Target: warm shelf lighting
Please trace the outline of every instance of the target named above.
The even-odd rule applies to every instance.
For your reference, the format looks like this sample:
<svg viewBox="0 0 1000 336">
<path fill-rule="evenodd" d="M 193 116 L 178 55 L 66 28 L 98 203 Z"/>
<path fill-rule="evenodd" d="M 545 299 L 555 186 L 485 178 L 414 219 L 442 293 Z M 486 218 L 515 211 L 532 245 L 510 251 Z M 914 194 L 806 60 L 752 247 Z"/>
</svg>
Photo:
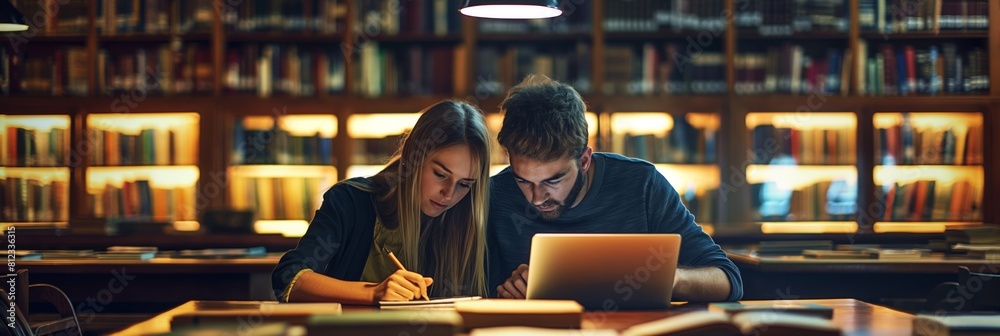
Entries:
<svg viewBox="0 0 1000 336">
<path fill-rule="evenodd" d="M 773 125 L 777 128 L 791 128 L 800 130 L 815 129 L 839 129 L 844 128 L 855 129 L 857 126 L 857 119 L 854 113 L 849 112 L 823 113 L 776 112 L 755 112 L 747 114 L 746 121 L 747 128 L 751 130 L 760 125 Z"/>
<path fill-rule="evenodd" d="M 788 189 L 798 189 L 813 185 L 819 182 L 826 181 L 842 180 L 853 183 L 857 181 L 857 168 L 854 166 L 807 166 L 785 165 L 749 165 L 747 168 L 747 182 L 754 183 L 775 182 L 781 187 Z"/>
<path fill-rule="evenodd" d="M 87 189 L 92 190 L 103 190 L 109 184 L 120 188 L 125 181 L 148 180 L 151 188 L 169 189 L 191 187 L 195 185 L 199 178 L 200 172 L 197 166 L 161 166 L 139 167 L 132 166 L 128 167 L 87 167 Z"/>
<path fill-rule="evenodd" d="M 92 114 L 88 115 L 87 124 L 89 128 L 94 129 L 120 132 L 125 134 L 138 135 L 144 129 L 175 129 L 179 128 L 188 129 L 192 128 L 196 131 L 200 117 L 198 113 L 190 112 L 178 112 L 174 113 L 122 113 L 100 114 Z"/>
<path fill-rule="evenodd" d="M 556 17 L 563 13 L 558 7 L 558 0 L 468 0 L 460 11 L 464 15 L 473 17 L 499 19 L 540 19 Z"/>
<path fill-rule="evenodd" d="M 186 232 L 197 231 L 200 229 L 200 223 L 196 221 L 175 221 L 173 224 L 174 229 L 178 231 Z"/>
<path fill-rule="evenodd" d="M 351 115 L 348 119 L 348 136 L 355 139 L 362 138 L 377 139 L 392 136 L 404 134 L 414 126 L 421 113 L 381 113 L 379 114 L 363 114 Z"/>
<path fill-rule="evenodd" d="M 65 115 L 41 115 L 19 116 L 12 116 L 8 115 L 0 118 L 0 127 L 6 132 L 6 127 L 12 127 L 36 130 L 37 131 L 49 131 L 53 129 L 61 129 L 68 130 L 70 126 L 70 117 Z"/>
<path fill-rule="evenodd" d="M 280 128 L 288 131 L 291 136 L 311 136 L 319 133 L 321 137 L 328 138 L 334 138 L 337 134 L 337 121 L 334 115 L 294 115 L 290 116 L 285 116 L 279 119 L 279 124 Z"/>
<path fill-rule="evenodd" d="M 673 120 L 671 115 L 667 113 L 657 112 L 617 112 L 611 115 L 610 123 L 613 134 L 649 135 L 666 136 L 673 127 Z"/>
<path fill-rule="evenodd" d="M 970 126 L 983 126 L 983 115 L 980 113 L 946 113 L 934 112 L 928 113 L 920 112 L 918 113 L 909 113 L 910 122 L 913 127 L 919 129 L 933 129 L 954 128 L 958 131 L 964 132 Z M 880 112 L 873 115 L 873 124 L 876 129 L 887 129 L 897 125 L 901 125 L 903 120 L 903 114 L 896 112 Z"/>
<path fill-rule="evenodd" d="M 671 184 L 679 193 L 689 188 L 693 188 L 696 190 L 713 189 L 718 188 L 720 181 L 720 174 L 719 167 L 715 165 L 692 165 L 686 164 L 682 165 L 668 164 L 656 164 L 655 167 Z"/>
<path fill-rule="evenodd" d="M 694 127 L 699 129 L 714 130 L 719 130 L 721 121 L 718 115 L 713 113 L 687 113 L 684 118 Z"/>
<path fill-rule="evenodd" d="M 280 234 L 285 237 L 302 237 L 308 229 L 309 222 L 305 220 L 257 220 L 254 225 L 255 232 L 259 234 Z"/>
<path fill-rule="evenodd" d="M 374 175 L 381 171 L 386 166 L 382 165 L 351 165 L 347 170 L 346 178 L 363 177 L 369 177 Z"/>
<path fill-rule="evenodd" d="M 230 175 L 234 176 L 252 178 L 279 178 L 284 177 L 307 178 L 318 178 L 329 179 L 333 181 L 337 181 L 337 168 L 328 166 L 293 165 L 244 165 L 242 166 L 234 166 L 229 168 Z"/>
<path fill-rule="evenodd" d="M 905 166 L 886 166 L 880 165 L 875 167 L 874 172 L 874 181 L 876 185 L 890 185 L 894 183 L 905 184 L 914 183 L 921 180 L 933 180 L 940 185 L 946 185 L 961 181 L 968 181 L 973 187 L 978 187 L 984 185 L 984 171 L 982 166 L 957 166 L 935 165 Z"/>
<path fill-rule="evenodd" d="M 41 185 L 46 185 L 54 181 L 68 181 L 70 173 L 69 172 L 69 168 L 64 167 L 44 168 L 38 168 L 30 167 L 24 168 L 16 167 L 0 167 L 0 178 L 4 179 L 9 178 L 20 178 L 25 179 L 38 180 Z"/>
<path fill-rule="evenodd" d="M 847 234 L 857 232 L 857 223 L 853 222 L 761 222 L 761 232 L 767 234 L 808 234 L 831 233 L 844 233 Z"/>
<path fill-rule="evenodd" d="M 876 233 L 943 233 L 948 227 L 955 226 L 967 226 L 976 225 L 979 223 L 967 222 L 889 222 L 879 222 L 875 224 L 873 228 Z"/>
</svg>

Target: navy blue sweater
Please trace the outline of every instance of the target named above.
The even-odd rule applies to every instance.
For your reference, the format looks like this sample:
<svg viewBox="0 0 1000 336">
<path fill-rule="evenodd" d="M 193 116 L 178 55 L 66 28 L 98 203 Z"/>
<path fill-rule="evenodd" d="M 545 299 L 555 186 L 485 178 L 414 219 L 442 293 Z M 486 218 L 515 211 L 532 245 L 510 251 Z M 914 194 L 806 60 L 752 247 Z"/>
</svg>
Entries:
<svg viewBox="0 0 1000 336">
<path fill-rule="evenodd" d="M 676 191 L 664 177 L 649 162 L 608 153 L 595 153 L 593 157 L 596 169 L 591 187 L 578 206 L 566 210 L 561 217 L 551 221 L 529 218 L 531 204 L 522 194 L 509 167 L 491 178 L 491 200 L 487 237 L 489 253 L 488 272 L 492 294 L 496 295 L 496 287 L 504 282 L 519 264 L 528 264 L 531 240 L 535 233 L 679 233 L 682 241 L 678 263 L 681 267 L 718 267 L 728 275 L 731 287 L 727 301 L 738 301 L 742 296 L 742 281 L 738 270 L 722 249 L 702 229 L 681 201 Z"/>
</svg>

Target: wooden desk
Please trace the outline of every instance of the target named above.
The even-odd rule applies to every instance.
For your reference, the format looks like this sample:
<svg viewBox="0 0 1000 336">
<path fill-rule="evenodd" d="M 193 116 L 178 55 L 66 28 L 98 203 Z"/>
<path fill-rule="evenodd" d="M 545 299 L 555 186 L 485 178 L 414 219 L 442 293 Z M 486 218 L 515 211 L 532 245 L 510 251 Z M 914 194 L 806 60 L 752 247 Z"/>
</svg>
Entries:
<svg viewBox="0 0 1000 336">
<path fill-rule="evenodd" d="M 838 259 L 820 259 L 791 256 L 762 257 L 751 255 L 745 250 L 728 251 L 728 256 L 740 270 L 744 283 L 744 299 L 802 299 L 832 297 L 849 297 L 869 302 L 879 303 L 887 299 L 924 299 L 929 291 L 942 282 L 957 281 L 958 266 L 965 266 L 975 272 L 1000 273 L 1000 263 L 983 260 L 931 258 L 918 260 Z"/>
<path fill-rule="evenodd" d="M 119 329 L 192 300 L 274 300 L 270 283 L 270 276 L 280 257 L 272 255 L 267 257 L 232 259 L 208 259 L 156 258 L 147 261 L 129 260 L 98 260 L 94 259 L 18 261 L 17 268 L 28 270 L 30 282 L 52 284 L 63 290 L 74 304 L 84 329 L 96 331 L 102 334 Z"/>
<path fill-rule="evenodd" d="M 815 303 L 834 308 L 833 322 L 842 328 L 845 335 L 911 335 L 911 326 L 913 316 L 886 308 L 851 299 L 829 299 L 825 300 L 799 300 L 795 302 L 804 302 Z M 582 329 L 613 329 L 621 331 L 634 325 L 688 312 L 706 310 L 707 304 L 681 304 L 664 311 L 623 311 L 611 313 L 599 312 L 586 312 L 583 317 Z M 112 335 L 141 335 L 166 333 L 170 331 L 170 321 L 174 315 L 202 310 L 218 310 L 231 309 L 236 306 L 247 307 L 247 302 L 191 301 Z M 345 312 L 356 310 L 371 310 L 376 308 L 368 307 L 349 307 L 344 307 Z M 239 325 L 239 320 L 233 322 Z M 256 317 L 252 319 L 259 321 Z"/>
</svg>

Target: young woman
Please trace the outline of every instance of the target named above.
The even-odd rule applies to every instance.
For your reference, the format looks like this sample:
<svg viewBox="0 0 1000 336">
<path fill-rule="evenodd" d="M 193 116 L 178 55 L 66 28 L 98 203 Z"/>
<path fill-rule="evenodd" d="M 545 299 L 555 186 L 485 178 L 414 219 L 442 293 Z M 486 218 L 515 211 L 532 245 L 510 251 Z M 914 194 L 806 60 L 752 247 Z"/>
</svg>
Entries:
<svg viewBox="0 0 1000 336">
<path fill-rule="evenodd" d="M 376 304 L 380 301 L 396 301 L 459 295 L 484 295 L 486 290 L 484 263 L 485 246 L 484 229 L 487 215 L 490 145 L 483 115 L 477 108 L 463 102 L 443 101 L 425 109 L 400 149 L 383 170 L 371 177 L 350 179 L 336 184 L 328 190 L 307 231 L 295 248 L 284 255 L 272 274 L 272 287 L 279 300 L 287 302 L 322 301 L 350 304 Z M 396 256 L 406 270 L 400 270 L 388 255 L 387 250 Z"/>
</svg>

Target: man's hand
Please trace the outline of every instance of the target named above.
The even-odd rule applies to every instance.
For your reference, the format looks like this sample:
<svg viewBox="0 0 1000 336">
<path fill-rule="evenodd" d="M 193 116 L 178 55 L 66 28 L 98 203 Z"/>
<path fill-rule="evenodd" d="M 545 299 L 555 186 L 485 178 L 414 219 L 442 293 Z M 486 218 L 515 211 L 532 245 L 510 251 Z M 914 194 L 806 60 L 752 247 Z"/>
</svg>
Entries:
<svg viewBox="0 0 1000 336">
<path fill-rule="evenodd" d="M 386 301 L 408 301 L 427 297 L 427 287 L 433 283 L 432 278 L 424 277 L 420 274 L 403 270 L 398 270 L 375 287 L 373 302 Z"/>
<path fill-rule="evenodd" d="M 497 287 L 498 294 L 501 298 L 518 299 L 525 299 L 526 297 L 528 276 L 528 265 L 522 264 L 512 272 L 511 277 L 506 280 L 503 284 Z"/>
</svg>

